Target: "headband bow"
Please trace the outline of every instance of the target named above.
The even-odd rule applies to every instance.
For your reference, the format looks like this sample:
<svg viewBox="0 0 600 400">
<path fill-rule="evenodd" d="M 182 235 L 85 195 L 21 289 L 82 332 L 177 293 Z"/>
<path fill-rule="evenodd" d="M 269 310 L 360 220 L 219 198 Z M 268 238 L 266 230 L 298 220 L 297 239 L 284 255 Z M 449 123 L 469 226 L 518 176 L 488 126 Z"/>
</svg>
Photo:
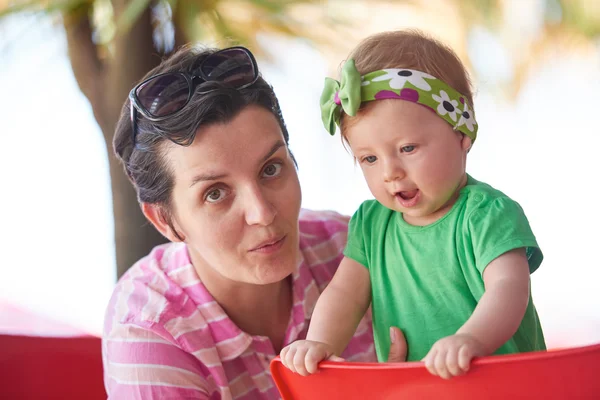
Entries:
<svg viewBox="0 0 600 400">
<path fill-rule="evenodd" d="M 346 114 L 354 117 L 361 103 L 361 77 L 355 66 L 354 60 L 350 59 L 342 66 L 341 83 L 331 78 L 325 78 L 325 85 L 320 100 L 322 122 L 331 135 L 335 135 L 336 125 L 339 126 L 342 108 Z"/>
</svg>

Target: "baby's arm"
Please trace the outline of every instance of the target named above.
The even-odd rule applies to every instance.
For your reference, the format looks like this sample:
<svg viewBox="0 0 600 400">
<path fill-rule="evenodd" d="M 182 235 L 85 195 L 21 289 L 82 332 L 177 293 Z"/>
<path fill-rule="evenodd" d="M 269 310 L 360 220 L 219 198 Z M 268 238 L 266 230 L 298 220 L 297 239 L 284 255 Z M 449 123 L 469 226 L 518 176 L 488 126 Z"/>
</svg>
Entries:
<svg viewBox="0 0 600 400">
<path fill-rule="evenodd" d="M 321 361 L 341 354 L 353 336 L 358 325 L 368 308 L 371 300 L 369 272 L 367 268 L 352 259 L 344 257 L 333 278 L 319 298 L 312 316 L 306 340 L 296 341 L 282 350 L 281 357 L 283 364 L 290 369 L 302 375 L 308 375 L 317 371 L 317 364 Z"/>
<path fill-rule="evenodd" d="M 524 316 L 529 300 L 529 265 L 524 247 L 504 253 L 489 264 L 484 271 L 483 276 L 485 291 L 472 315 L 454 335 L 442 339 L 436 342 L 423 361 L 430 372 L 446 379 L 466 372 L 473 357 L 490 355 L 512 337 L 517 330 Z"/>
</svg>

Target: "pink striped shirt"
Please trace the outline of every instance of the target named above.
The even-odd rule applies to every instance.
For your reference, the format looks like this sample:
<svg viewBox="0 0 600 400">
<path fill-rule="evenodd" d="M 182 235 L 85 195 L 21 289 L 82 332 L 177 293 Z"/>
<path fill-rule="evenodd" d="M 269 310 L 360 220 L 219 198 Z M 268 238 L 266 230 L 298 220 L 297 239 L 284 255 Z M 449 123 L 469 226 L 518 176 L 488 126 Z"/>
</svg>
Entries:
<svg viewBox="0 0 600 400">
<path fill-rule="evenodd" d="M 110 399 L 280 399 L 279 394 L 269 373 L 269 363 L 276 355 L 268 337 L 252 336 L 240 330 L 227 315 L 203 285 L 191 264 L 186 246 L 179 243 L 170 243 L 158 247 L 134 265 L 119 281 L 107 309 L 102 346 L 106 389 Z M 343 256 L 342 252 L 346 242 L 348 218 L 333 212 L 301 211 L 300 218 L 300 247 L 302 260 L 293 276 L 293 307 L 285 338 L 285 345 L 305 337 L 316 300 L 331 279 Z M 377 361 L 374 350 L 370 314 L 361 323 L 342 357 L 357 361 Z"/>
</svg>

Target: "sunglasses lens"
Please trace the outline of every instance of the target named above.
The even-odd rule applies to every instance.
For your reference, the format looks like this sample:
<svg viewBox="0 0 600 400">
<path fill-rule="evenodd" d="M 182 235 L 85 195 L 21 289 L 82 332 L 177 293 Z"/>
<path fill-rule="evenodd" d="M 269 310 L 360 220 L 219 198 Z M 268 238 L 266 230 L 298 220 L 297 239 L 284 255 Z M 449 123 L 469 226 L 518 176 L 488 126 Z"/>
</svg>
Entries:
<svg viewBox="0 0 600 400">
<path fill-rule="evenodd" d="M 250 55 L 245 50 L 237 48 L 223 50 L 208 57 L 201 66 L 202 72 L 209 81 L 217 81 L 227 83 L 235 87 L 241 87 L 253 83 L 256 79 L 258 74 L 253 61 Z"/>
<path fill-rule="evenodd" d="M 155 117 L 163 117 L 174 113 L 182 109 L 187 102 L 190 95 L 190 86 L 184 75 L 177 73 L 171 74 L 159 75 L 138 87 L 136 94 L 139 102 L 144 109 L 150 114 Z"/>
</svg>

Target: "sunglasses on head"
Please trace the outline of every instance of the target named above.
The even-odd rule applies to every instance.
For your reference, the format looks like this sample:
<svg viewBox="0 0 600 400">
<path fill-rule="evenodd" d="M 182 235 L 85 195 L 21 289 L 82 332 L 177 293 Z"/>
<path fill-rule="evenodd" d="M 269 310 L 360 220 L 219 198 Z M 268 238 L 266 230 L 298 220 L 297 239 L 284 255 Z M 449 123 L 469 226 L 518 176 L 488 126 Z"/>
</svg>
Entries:
<svg viewBox="0 0 600 400">
<path fill-rule="evenodd" d="M 218 51 L 206 57 L 192 73 L 182 72 L 169 72 L 153 76 L 145 80 L 132 89 L 129 95 L 132 127 L 133 131 L 132 135 L 134 147 L 136 142 L 138 112 L 151 122 L 160 122 L 180 112 L 189 103 L 198 84 L 210 81 L 214 81 L 228 84 L 237 89 L 242 89 L 255 83 L 258 78 L 258 69 L 256 61 L 252 53 L 244 47 L 237 46 Z"/>
</svg>

